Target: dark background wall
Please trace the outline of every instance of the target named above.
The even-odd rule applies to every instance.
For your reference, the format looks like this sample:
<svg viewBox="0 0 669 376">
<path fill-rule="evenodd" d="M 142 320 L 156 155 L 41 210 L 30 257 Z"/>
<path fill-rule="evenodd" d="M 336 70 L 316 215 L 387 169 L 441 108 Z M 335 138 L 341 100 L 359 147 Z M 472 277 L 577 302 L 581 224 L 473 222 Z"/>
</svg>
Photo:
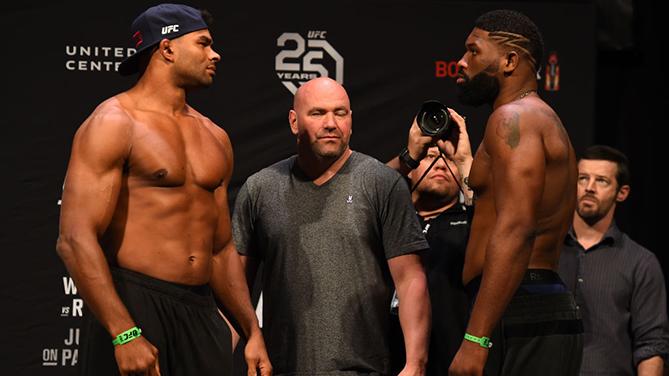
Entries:
<svg viewBox="0 0 669 376">
<path fill-rule="evenodd" d="M 561 70 L 561 89 L 552 93 L 541 89 L 539 94 L 555 108 L 569 132 L 577 152 L 596 142 L 620 148 L 632 159 L 632 196 L 619 210 L 618 222 L 633 238 L 656 253 L 666 271 L 669 260 L 659 246 L 658 221 L 651 221 L 659 195 L 652 165 L 659 155 L 653 119 L 661 119 L 667 102 L 656 88 L 666 81 L 661 70 L 667 45 L 660 36 L 658 3 L 634 1 L 506 2 L 462 2 L 417 0 L 289 2 L 262 4 L 234 2 L 194 1 L 190 4 L 211 10 L 217 20 L 211 32 L 223 59 L 214 86 L 191 94 L 190 103 L 228 131 L 235 148 L 235 170 L 230 193 L 233 198 L 246 177 L 257 170 L 294 152 L 294 142 L 285 120 L 293 97 L 277 74 L 277 55 L 297 49 L 294 39 L 279 47 L 276 38 L 289 31 L 306 40 L 326 41 L 336 53 L 320 47 L 311 47 L 284 62 L 303 64 L 306 52 L 324 53 L 312 62 L 322 65 L 331 77 L 341 79 L 349 92 L 354 110 L 353 148 L 383 160 L 391 158 L 405 145 L 407 128 L 421 101 L 436 98 L 466 115 L 473 146 L 478 145 L 489 109 L 465 107 L 456 102 L 453 78 L 437 75 L 436 64 L 457 62 L 464 50 L 463 43 L 477 14 L 500 7 L 516 8 L 532 17 L 544 33 L 546 52 L 557 51 Z M 129 24 L 138 13 L 157 2 L 146 1 L 101 3 L 77 1 L 53 1 L 5 4 L 0 9 L 0 24 L 6 32 L 0 62 L 3 85 L 2 147 L 0 153 L 5 180 L 2 187 L 0 238 L 4 269 L 0 279 L 1 319 L 0 356 L 3 374 L 24 375 L 76 375 L 81 302 L 54 250 L 59 216 L 58 204 L 73 133 L 99 102 L 130 87 L 135 79 L 119 77 L 113 69 L 125 57 Z M 336 54 L 343 58 L 343 70 L 337 68 Z M 299 73 L 313 73 L 300 66 Z"/>
</svg>

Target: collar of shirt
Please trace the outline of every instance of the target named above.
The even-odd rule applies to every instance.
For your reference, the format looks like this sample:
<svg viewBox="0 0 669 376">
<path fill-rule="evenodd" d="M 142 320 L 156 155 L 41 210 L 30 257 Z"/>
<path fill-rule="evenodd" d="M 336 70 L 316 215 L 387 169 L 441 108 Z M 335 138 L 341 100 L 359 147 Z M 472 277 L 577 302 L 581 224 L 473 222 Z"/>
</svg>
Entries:
<svg viewBox="0 0 669 376">
<path fill-rule="evenodd" d="M 621 243 L 622 239 L 622 233 L 619 229 L 613 220 L 610 226 L 602 238 L 599 242 L 588 249 L 583 251 L 591 251 L 596 249 L 602 246 L 612 246 Z M 571 246 L 577 246 L 583 248 L 580 244 L 577 239 L 577 235 L 574 230 L 573 225 L 568 232 L 565 238 L 565 244 Z"/>
</svg>

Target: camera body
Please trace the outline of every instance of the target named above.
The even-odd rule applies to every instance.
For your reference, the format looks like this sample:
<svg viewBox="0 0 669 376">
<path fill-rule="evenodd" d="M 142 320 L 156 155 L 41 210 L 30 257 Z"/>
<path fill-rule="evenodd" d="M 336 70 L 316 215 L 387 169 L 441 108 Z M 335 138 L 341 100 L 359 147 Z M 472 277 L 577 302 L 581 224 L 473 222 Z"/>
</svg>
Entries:
<svg viewBox="0 0 669 376">
<path fill-rule="evenodd" d="M 447 138 L 451 126 L 453 121 L 447 108 L 447 107 L 437 100 L 428 100 L 423 103 L 416 116 L 416 120 L 419 127 L 424 135 L 443 139 Z"/>
</svg>

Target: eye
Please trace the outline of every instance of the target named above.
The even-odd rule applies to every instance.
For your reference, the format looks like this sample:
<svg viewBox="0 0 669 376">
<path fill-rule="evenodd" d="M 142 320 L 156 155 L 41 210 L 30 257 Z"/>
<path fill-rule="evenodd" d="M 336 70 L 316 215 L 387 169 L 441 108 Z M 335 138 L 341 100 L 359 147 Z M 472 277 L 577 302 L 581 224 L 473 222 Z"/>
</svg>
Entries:
<svg viewBox="0 0 669 376">
<path fill-rule="evenodd" d="M 597 178 L 596 181 L 597 184 L 602 187 L 606 187 L 610 185 L 610 181 L 608 179 L 602 178 Z"/>
<path fill-rule="evenodd" d="M 335 115 L 341 117 L 348 115 L 348 110 L 342 109 L 343 110 L 339 110 L 335 111 Z"/>
</svg>

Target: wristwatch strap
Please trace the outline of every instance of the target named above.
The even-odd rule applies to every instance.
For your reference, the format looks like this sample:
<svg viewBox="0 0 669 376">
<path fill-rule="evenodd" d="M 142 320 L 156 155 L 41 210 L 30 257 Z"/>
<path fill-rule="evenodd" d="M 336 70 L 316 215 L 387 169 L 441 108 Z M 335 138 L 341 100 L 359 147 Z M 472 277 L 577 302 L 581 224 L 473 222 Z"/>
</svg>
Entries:
<svg viewBox="0 0 669 376">
<path fill-rule="evenodd" d="M 409 154 L 408 148 L 404 148 L 399 154 L 399 159 L 408 167 L 413 170 L 417 168 L 420 164 L 420 162 L 413 159 Z"/>
</svg>

